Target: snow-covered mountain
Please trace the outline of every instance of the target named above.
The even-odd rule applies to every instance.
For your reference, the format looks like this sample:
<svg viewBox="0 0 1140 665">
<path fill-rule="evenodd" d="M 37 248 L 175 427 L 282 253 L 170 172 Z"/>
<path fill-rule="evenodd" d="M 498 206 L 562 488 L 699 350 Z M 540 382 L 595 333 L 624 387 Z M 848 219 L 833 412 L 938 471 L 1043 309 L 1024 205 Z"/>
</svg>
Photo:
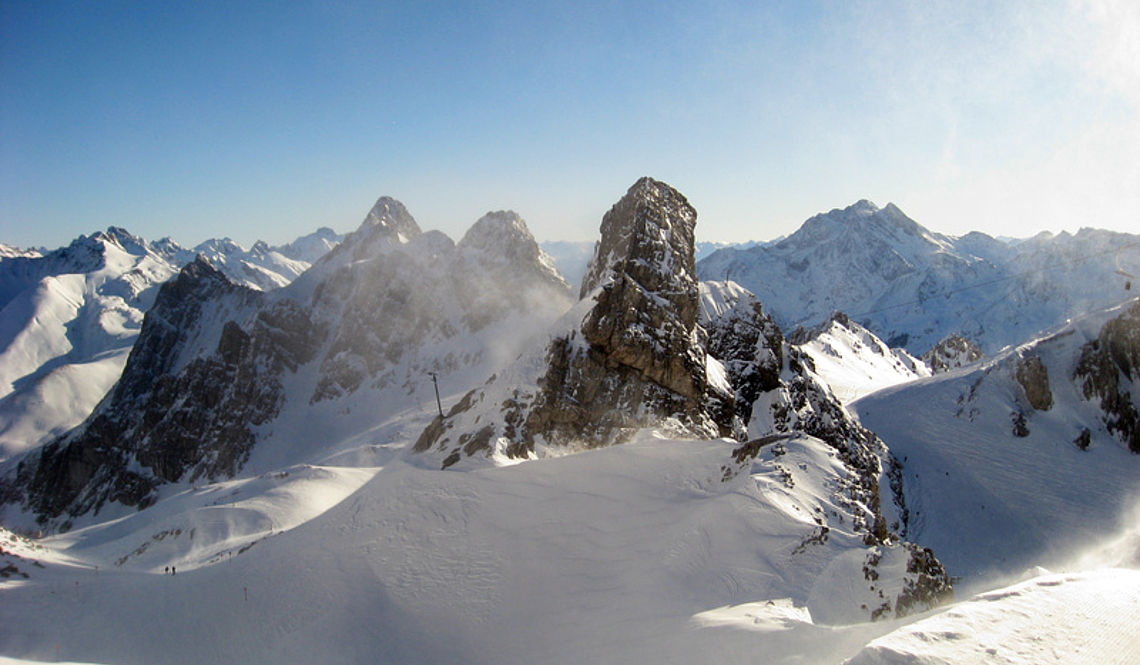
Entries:
<svg viewBox="0 0 1140 665">
<path fill-rule="evenodd" d="M 0 257 L 0 460 L 38 445 L 78 424 L 86 417 L 118 378 L 159 285 L 200 254 L 235 283 L 258 289 L 274 288 L 288 283 L 309 266 L 303 256 L 314 256 L 338 238 L 326 229 L 300 239 L 281 250 L 295 252 L 293 259 L 259 241 L 249 252 L 227 239 L 208 241 L 189 251 L 168 238 L 151 243 L 116 226 L 75 240 L 69 246 L 48 252 L 5 247 Z"/>
<path fill-rule="evenodd" d="M 973 582 L 995 575 L 1019 573 L 1034 564 L 1050 567 L 1071 559 L 1083 549 L 1112 535 L 1136 515 L 1127 513 L 1140 490 L 1140 362 L 1140 301 L 1085 316 L 1042 338 L 1014 348 L 981 363 L 872 394 L 853 404 L 863 422 L 883 438 L 900 465 L 900 478 L 907 511 L 904 530 L 908 538 L 935 549 L 951 573 Z"/>
<path fill-rule="evenodd" d="M 1091 526 L 1071 537 L 1103 537 L 1130 487 L 1139 358 L 1140 304 L 1092 316 L 1051 337 L 967 366 L 926 377 L 921 360 L 889 348 L 860 324 L 838 315 L 816 330 L 785 337 L 759 298 L 732 281 L 697 283 L 693 239 L 697 211 L 672 187 L 648 178 L 636 182 L 607 214 L 577 300 L 514 212 L 487 213 L 457 244 L 439 232 L 423 232 L 400 203 L 382 197 L 358 230 L 287 286 L 266 292 L 235 285 L 205 258 L 187 265 L 158 291 L 118 385 L 81 428 L 0 467 L 0 658 L 113 663 L 298 662 L 391 663 L 791 663 L 1050 662 L 1096 662 L 1106 655 L 1135 653 L 1134 617 L 1140 593 L 1136 571 L 1032 572 L 1027 580 L 945 607 L 952 574 L 977 588 L 989 567 L 1017 572 L 1018 543 L 1050 542 L 1083 519 Z M 881 439 L 854 416 L 828 382 L 849 399 L 879 384 L 905 381 L 853 402 L 889 434 Z M 1008 526 L 1011 542 L 1003 549 L 964 551 Z M 970 512 L 981 498 L 1022 525 Z M 957 557 L 948 571 L 928 543 L 939 539 Z M 1032 478 L 1051 483 L 1035 520 Z M 1134 539 L 1125 555 L 1101 561 L 1136 567 Z M 1076 428 L 1072 442 L 1056 440 L 1063 427 Z M 987 494 L 1004 472 L 1013 479 Z"/>
<path fill-rule="evenodd" d="M 892 349 L 861 325 L 850 320 L 845 314 L 835 313 L 826 323 L 811 330 L 799 329 L 789 335 L 790 341 L 811 358 L 815 370 L 844 404 L 886 387 L 929 376 L 934 372 L 925 361 L 916 358 L 903 349 Z"/>
<path fill-rule="evenodd" d="M 317 231 L 298 238 L 290 243 L 273 248 L 278 253 L 287 258 L 297 261 L 301 261 L 310 264 L 314 263 L 334 248 L 344 240 L 344 234 L 339 234 L 329 227 L 321 227 Z"/>
<path fill-rule="evenodd" d="M 26 258 L 37 258 L 42 256 L 43 252 L 37 249 L 21 248 L 0 243 L 0 258 L 15 258 L 19 257 Z"/>
<path fill-rule="evenodd" d="M 67 247 L 44 253 L 0 257 L 0 460 L 33 447 L 77 424 L 89 413 L 117 379 L 159 285 L 177 272 L 166 257 L 122 229 L 115 228 L 79 238 Z"/>
<path fill-rule="evenodd" d="M 289 286 L 265 293 L 234 284 L 201 256 L 159 290 L 121 377 L 108 397 L 83 425 L 25 459 L 12 486 L 40 521 L 65 525 L 108 507 L 144 507 L 156 501 L 164 484 L 229 478 L 248 466 L 252 473 L 332 455 L 334 446 L 383 422 L 385 417 L 423 401 L 425 383 L 434 372 L 441 382 L 462 385 L 485 378 L 522 339 L 568 306 L 568 287 L 546 260 L 520 218 L 513 213 L 489 213 L 457 244 L 438 232 L 423 233 L 400 203 L 382 197 L 357 231 Z"/>
<path fill-rule="evenodd" d="M 977 343 L 986 354 L 1013 345 L 1079 314 L 1110 305 L 1126 295 L 1124 278 L 1116 272 L 1140 267 L 1140 236 L 1085 228 L 1075 235 L 1045 233 L 1011 245 L 977 232 L 956 238 L 925 229 L 891 203 L 881 209 L 865 199 L 845 209 L 819 214 L 806 221 L 797 232 L 779 242 L 747 249 L 724 248 L 703 260 L 697 268 L 702 280 L 733 280 L 756 294 L 782 328 L 817 325 L 840 310 L 894 347 L 904 347 L 915 356 L 924 353 L 949 334 L 958 334 Z"/>
</svg>

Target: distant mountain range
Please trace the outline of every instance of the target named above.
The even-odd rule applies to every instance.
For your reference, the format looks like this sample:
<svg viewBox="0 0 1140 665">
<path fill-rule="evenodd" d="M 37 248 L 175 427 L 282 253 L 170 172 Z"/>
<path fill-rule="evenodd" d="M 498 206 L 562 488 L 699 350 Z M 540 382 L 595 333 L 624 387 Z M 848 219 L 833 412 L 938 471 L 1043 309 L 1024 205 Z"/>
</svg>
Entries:
<svg viewBox="0 0 1140 665">
<path fill-rule="evenodd" d="M 116 227 L 81 237 L 59 250 L 22 250 L 0 245 L 0 458 L 37 445 L 83 421 L 119 377 L 135 339 L 161 285 L 200 255 L 232 282 L 254 290 L 269 290 L 289 283 L 308 268 L 311 262 L 337 245 L 342 237 L 326 227 L 278 248 L 259 242 L 247 251 L 229 239 L 209 240 L 190 250 L 167 238 L 151 243 L 122 229 Z"/>
<path fill-rule="evenodd" d="M 1090 549 L 1104 566 L 1139 566 L 1128 503 L 1140 485 L 1140 305 L 1120 284 L 1133 263 L 1137 237 L 1091 230 L 1008 243 L 977 234 L 955 238 L 926 231 L 896 208 L 863 202 L 811 218 L 796 234 L 768 245 L 715 248 L 698 263 L 697 212 L 679 190 L 642 177 L 611 206 L 572 286 L 555 266 L 582 257 L 585 245 L 539 245 L 518 213 L 497 210 L 480 217 L 459 240 L 422 228 L 398 200 L 380 197 L 356 230 L 342 238 L 325 229 L 278 248 L 219 240 L 186 251 L 167 239 L 149 243 L 114 227 L 51 252 L 0 247 L 4 446 L 0 483 L 0 657 L 91 662 L 327 662 L 436 663 L 729 662 L 955 662 L 956 646 L 983 663 L 1009 644 L 1034 644 L 1035 654 L 1113 656 L 1104 639 L 1130 646 L 1140 573 L 1050 575 L 1036 565 L 1078 566 Z M 975 591 L 988 593 L 947 609 L 943 602 Z M 1029 581 L 1007 590 L 1011 574 Z"/>
<path fill-rule="evenodd" d="M 956 334 L 973 341 L 987 354 L 1017 343 L 1083 313 L 1115 304 L 1128 296 L 1126 275 L 1140 269 L 1140 235 L 1084 228 L 1075 235 L 1043 233 L 1021 242 L 1002 242 L 977 231 L 957 238 L 933 232 L 913 221 L 892 203 L 881 209 L 865 199 L 853 205 L 814 216 L 792 235 L 775 243 L 745 249 L 726 247 L 705 258 L 697 267 L 701 280 L 733 280 L 756 294 L 781 328 L 811 327 L 829 319 L 834 312 L 841 311 L 894 347 L 903 347 L 916 356 L 924 353 L 947 335 Z"/>
</svg>

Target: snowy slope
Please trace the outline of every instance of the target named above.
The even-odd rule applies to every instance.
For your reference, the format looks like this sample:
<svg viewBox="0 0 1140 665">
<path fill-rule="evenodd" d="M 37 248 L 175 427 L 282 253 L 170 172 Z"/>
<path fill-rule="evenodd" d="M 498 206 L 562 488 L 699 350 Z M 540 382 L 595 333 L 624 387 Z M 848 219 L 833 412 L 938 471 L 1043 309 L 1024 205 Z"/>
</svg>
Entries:
<svg viewBox="0 0 1140 665">
<path fill-rule="evenodd" d="M 153 301 L 158 285 L 177 272 L 169 262 L 123 230 L 113 229 L 77 239 L 69 246 L 41 256 L 0 258 L 0 460 L 34 446 L 82 421 L 119 376 L 145 312 Z"/>
<path fill-rule="evenodd" d="M 791 335 L 793 342 L 813 360 L 815 370 L 844 404 L 886 387 L 929 376 L 933 373 L 926 364 L 902 349 L 892 349 L 861 325 L 851 321 L 843 314 L 836 314 L 826 323 L 816 329 Z"/>
<path fill-rule="evenodd" d="M 916 356 L 953 332 L 977 342 L 986 353 L 1021 342 L 1076 315 L 1110 305 L 1126 295 L 1121 269 L 1135 274 L 1140 265 L 1140 236 L 1092 229 L 1056 235 L 1046 233 L 1011 245 L 977 232 L 958 238 L 926 230 L 891 203 L 881 209 L 867 200 L 812 217 L 795 233 L 779 242 L 747 249 L 724 248 L 702 261 L 697 269 L 702 280 L 734 280 L 757 295 L 783 329 L 816 325 L 841 310 L 892 346 L 903 347 Z"/>
<path fill-rule="evenodd" d="M 1129 452 L 1126 434 L 1110 432 L 1106 420 L 1109 416 L 1098 397 L 1085 398 L 1082 379 L 1074 377 L 1085 350 L 1104 346 L 1098 339 L 1109 321 L 1129 314 L 1138 317 L 1136 300 L 1075 321 L 1057 332 L 981 363 L 878 392 L 853 403 L 861 421 L 883 439 L 901 465 L 901 479 L 908 515 L 906 538 L 935 549 L 951 574 L 961 576 L 969 586 L 997 576 L 1019 573 L 1033 564 L 1050 567 L 1118 529 L 1130 502 L 1140 495 L 1140 456 Z M 1120 369 L 1119 394 L 1136 396 L 1139 373 L 1133 369 L 1131 379 Z M 1133 336 L 1140 327 L 1130 324 Z"/>
<path fill-rule="evenodd" d="M 249 252 L 227 239 L 206 241 L 193 250 L 186 250 L 168 238 L 152 243 L 114 227 L 75 240 L 70 246 L 49 252 L 25 251 L 5 247 L 0 260 L 0 460 L 26 449 L 33 448 L 79 424 L 91 411 L 117 380 L 159 286 L 200 253 L 234 282 L 258 289 L 276 288 L 288 283 L 309 266 L 306 257 L 318 257 L 340 239 L 327 228 L 275 251 L 259 241 Z M 281 252 L 293 251 L 297 258 L 288 258 Z"/>
<path fill-rule="evenodd" d="M 759 457 L 750 471 L 724 482 L 721 466 L 733 443 L 665 440 L 647 433 L 625 446 L 467 473 L 440 473 L 391 460 L 354 492 L 347 477 L 332 494 L 347 497 L 331 508 L 316 506 L 301 524 L 251 520 L 270 488 L 286 489 L 293 477 L 218 484 L 180 493 L 131 518 L 41 540 L 40 565 L 13 560 L 30 578 L 0 582 L 0 654 L 16 658 L 81 660 L 111 663 L 269 662 L 488 663 L 751 662 L 763 651 L 774 661 L 837 662 L 891 627 L 826 627 L 866 613 L 860 606 L 894 596 L 903 581 L 901 547 L 871 547 L 835 517 L 822 537 L 815 516 L 844 512 L 827 498 L 844 471 L 830 447 L 808 437 L 788 440 L 783 455 Z M 743 606 L 765 607 L 770 602 L 791 612 L 796 620 L 763 630 L 718 626 L 715 618 Z M 879 558 L 875 581 L 863 573 L 870 557 Z M 344 477 L 348 470 L 312 469 L 304 472 Z M 179 570 L 174 577 L 162 573 L 171 563 Z"/>
<path fill-rule="evenodd" d="M 1089 572 L 1041 575 L 1017 584 L 981 594 L 950 609 L 876 639 L 844 665 L 964 665 L 998 663 L 1014 665 L 1099 665 L 1107 663 L 1134 665 L 1140 662 L 1140 635 L 1136 630 L 1136 620 L 1140 615 L 1140 571 L 1127 569 L 1101 569 Z"/>
</svg>

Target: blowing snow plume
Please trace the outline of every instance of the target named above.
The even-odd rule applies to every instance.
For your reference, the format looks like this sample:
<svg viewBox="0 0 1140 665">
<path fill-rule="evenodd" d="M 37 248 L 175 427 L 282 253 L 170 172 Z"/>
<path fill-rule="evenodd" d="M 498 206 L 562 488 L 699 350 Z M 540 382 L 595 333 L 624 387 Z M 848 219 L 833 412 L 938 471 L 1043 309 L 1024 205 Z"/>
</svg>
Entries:
<svg viewBox="0 0 1140 665">
<path fill-rule="evenodd" d="M 422 434 L 414 447 L 417 452 L 437 451 L 445 469 L 467 457 L 499 455 L 503 458 L 526 458 L 538 447 L 589 448 L 622 443 L 642 428 L 665 426 L 675 435 L 702 438 L 728 437 L 741 430 L 732 412 L 733 396 L 723 385 L 710 382 L 702 329 L 698 326 L 699 292 L 694 270 L 693 245 L 696 212 L 677 190 L 650 178 L 641 178 L 602 219 L 602 236 L 582 285 L 580 303 L 561 319 L 546 348 L 522 358 L 483 387 L 469 393 L 443 418 L 437 418 Z"/>
<path fill-rule="evenodd" d="M 486 215 L 457 244 L 440 232 L 423 233 L 402 204 L 386 196 L 378 200 L 358 230 L 287 287 L 262 293 L 233 284 L 205 258 L 194 262 L 161 288 L 119 381 L 106 399 L 84 424 L 7 466 L 0 480 L 7 520 L 37 521 L 48 528 L 72 526 L 74 518 L 112 507 L 119 512 L 151 506 L 163 484 L 211 481 L 329 459 L 341 445 L 416 403 L 416 386 L 432 371 L 449 384 L 474 385 L 499 365 L 507 347 L 561 315 L 571 303 L 569 288 L 540 251 L 521 218 L 511 212 Z"/>
</svg>

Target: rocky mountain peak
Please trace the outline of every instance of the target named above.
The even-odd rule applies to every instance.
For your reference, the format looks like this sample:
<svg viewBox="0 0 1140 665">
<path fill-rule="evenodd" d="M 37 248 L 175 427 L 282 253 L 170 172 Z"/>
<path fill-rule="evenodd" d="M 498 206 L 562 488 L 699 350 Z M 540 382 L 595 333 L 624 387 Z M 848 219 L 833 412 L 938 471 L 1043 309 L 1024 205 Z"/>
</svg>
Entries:
<svg viewBox="0 0 1140 665">
<path fill-rule="evenodd" d="M 695 322 L 697 297 L 694 258 L 696 211 L 680 193 L 665 183 L 643 176 L 602 218 L 601 237 L 582 283 L 580 297 L 584 298 L 606 281 L 619 274 L 624 274 L 650 291 L 663 292 L 672 290 L 667 284 L 677 285 L 694 304 L 691 314 Z"/>
<path fill-rule="evenodd" d="M 114 226 L 109 226 L 105 232 L 95 235 L 103 237 L 116 244 L 124 250 L 135 255 L 142 255 L 146 254 L 148 247 L 147 243 L 141 238 L 131 233 L 125 228 Z"/>
<path fill-rule="evenodd" d="M 509 260 L 535 260 L 543 253 L 522 217 L 513 211 L 493 211 L 484 215 L 468 230 L 457 245 L 462 248 L 470 248 L 505 257 Z"/>
<path fill-rule="evenodd" d="M 392 198 L 385 196 L 379 198 L 371 209 L 358 229 L 345 237 L 342 242 L 334 247 L 315 264 L 324 266 L 314 274 L 314 278 L 353 262 L 374 258 L 423 234 L 420 227 L 402 203 Z"/>
<path fill-rule="evenodd" d="M 421 234 L 421 229 L 402 203 L 390 197 L 382 196 L 377 201 L 367 215 L 358 232 L 378 226 L 389 234 L 402 236 L 402 243 Z"/>
<path fill-rule="evenodd" d="M 693 269 L 695 211 L 680 193 L 663 183 L 644 177 L 602 218 L 602 235 L 582 293 L 587 296 L 567 319 L 574 328 L 553 336 L 541 358 L 520 358 L 519 367 L 539 367 L 540 376 L 530 376 L 530 386 L 521 385 L 513 369 L 509 378 L 470 392 L 445 418 L 438 418 L 422 434 L 414 449 L 418 451 L 437 450 L 444 454 L 443 467 L 451 466 L 466 456 L 502 452 L 510 457 L 526 456 L 535 450 L 536 443 L 566 447 L 596 447 L 623 443 L 641 428 L 666 426 L 673 434 L 705 438 L 737 434 L 741 428 L 733 407 L 732 389 L 722 380 L 723 369 L 711 373 L 720 380 L 710 380 L 709 359 L 704 346 L 704 332 L 697 323 L 701 304 Z M 478 405 L 499 405 L 491 415 Z"/>
</svg>

